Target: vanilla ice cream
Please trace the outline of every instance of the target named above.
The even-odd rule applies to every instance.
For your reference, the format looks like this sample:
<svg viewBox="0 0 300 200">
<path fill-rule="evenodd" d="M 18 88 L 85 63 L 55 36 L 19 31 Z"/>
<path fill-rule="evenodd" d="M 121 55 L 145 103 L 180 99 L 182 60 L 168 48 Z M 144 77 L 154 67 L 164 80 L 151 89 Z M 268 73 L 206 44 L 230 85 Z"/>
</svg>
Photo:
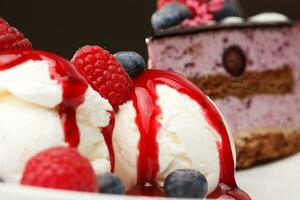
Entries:
<svg viewBox="0 0 300 200">
<path fill-rule="evenodd" d="M 201 107 L 196 100 L 185 94 L 165 84 L 155 84 L 154 88 L 157 96 L 156 103 L 160 109 L 160 113 L 156 118 L 160 125 L 156 138 L 158 146 L 158 158 L 159 168 L 156 174 L 155 183 L 162 187 L 165 179 L 171 172 L 177 169 L 183 169 L 187 168 L 201 171 L 206 176 L 208 183 L 208 193 L 214 192 L 220 180 L 220 155 L 218 145 L 222 139 L 215 128 L 209 123 L 206 114 L 208 107 Z M 116 115 L 116 121 L 113 135 L 116 163 L 115 172 L 123 181 L 127 189 L 130 189 L 138 183 L 138 171 L 139 156 L 144 152 L 140 152 L 140 143 L 141 135 L 137 123 L 137 111 L 133 100 L 131 100 L 119 107 L 119 111 Z M 235 152 L 231 136 L 228 136 L 230 141 L 231 156 L 235 159 Z M 206 97 L 205 100 L 209 101 Z"/>
<path fill-rule="evenodd" d="M 68 72 L 63 78 L 61 82 L 52 77 L 50 73 L 53 68 L 54 63 L 68 62 L 51 54 L 40 52 L 31 52 L 34 57 L 22 55 L 20 50 L 17 54 L 0 54 L 0 177 L 7 182 L 17 183 L 21 177 L 23 169 L 27 160 L 38 152 L 49 147 L 58 146 L 65 146 L 69 145 L 65 140 L 63 124 L 59 111 L 59 105 L 63 103 L 63 92 L 64 94 L 63 82 L 68 81 Z M 112 108 L 108 101 L 102 97 L 89 86 L 84 92 L 84 97 L 83 102 L 75 109 L 76 120 L 80 135 L 80 141 L 77 147 L 80 152 L 90 160 L 96 172 L 99 173 L 110 171 L 110 166 L 109 153 L 103 136 L 101 132 L 101 128 L 108 126 L 110 121 L 110 115 Z M 12 60 L 17 60 L 23 56 L 22 62 L 15 62 Z"/>
</svg>

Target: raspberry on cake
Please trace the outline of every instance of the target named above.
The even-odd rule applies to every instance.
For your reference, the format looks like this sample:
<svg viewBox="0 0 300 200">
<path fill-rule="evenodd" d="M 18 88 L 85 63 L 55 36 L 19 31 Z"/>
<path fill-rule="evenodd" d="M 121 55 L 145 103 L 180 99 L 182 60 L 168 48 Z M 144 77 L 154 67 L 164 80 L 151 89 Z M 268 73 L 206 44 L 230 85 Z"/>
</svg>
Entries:
<svg viewBox="0 0 300 200">
<path fill-rule="evenodd" d="M 237 153 L 237 166 L 241 168 L 250 166 L 257 162 L 280 158 L 300 151 L 300 67 L 300 24 L 290 22 L 285 16 L 275 13 L 265 13 L 251 18 L 248 22 L 238 21 L 231 23 L 218 23 L 214 25 L 160 31 L 153 37 L 148 39 L 149 61 L 150 68 L 168 70 L 178 72 L 190 80 L 210 96 L 227 119 L 233 131 Z"/>
<path fill-rule="evenodd" d="M 155 30 L 161 30 L 175 26 L 183 27 L 198 26 L 211 23 L 213 20 L 220 21 L 225 18 L 229 16 L 241 16 L 241 10 L 239 4 L 236 0 L 208 0 L 210 1 L 202 0 L 159 0 L 157 3 L 158 10 L 152 15 L 152 25 Z"/>
</svg>

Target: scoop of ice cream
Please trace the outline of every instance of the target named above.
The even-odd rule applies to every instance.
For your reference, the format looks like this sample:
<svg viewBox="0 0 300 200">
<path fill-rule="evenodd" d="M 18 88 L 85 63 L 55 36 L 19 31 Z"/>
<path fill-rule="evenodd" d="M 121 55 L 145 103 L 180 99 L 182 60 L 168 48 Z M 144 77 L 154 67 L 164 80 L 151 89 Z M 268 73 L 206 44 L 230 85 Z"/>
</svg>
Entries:
<svg viewBox="0 0 300 200">
<path fill-rule="evenodd" d="M 44 52 L 30 51 L 20 51 L 0 54 L 0 147 L 0 177 L 7 182 L 18 182 L 22 174 L 24 166 L 28 159 L 38 152 L 49 147 L 58 146 L 68 146 L 73 139 L 69 136 L 74 134 L 74 130 L 78 129 L 79 136 L 77 147 L 81 154 L 88 158 L 98 173 L 110 171 L 110 166 L 109 153 L 102 132 L 102 128 L 109 125 L 112 108 L 108 101 L 102 97 L 84 82 L 72 67 L 69 62 L 55 55 Z M 80 96 L 76 96 L 76 89 L 76 85 L 80 91 Z"/>
<path fill-rule="evenodd" d="M 162 114 L 158 119 L 161 125 L 160 129 L 157 135 L 157 140 L 159 147 L 159 163 L 160 167 L 156 180 L 161 187 L 165 179 L 168 174 L 177 169 L 182 169 L 189 168 L 199 170 L 205 174 L 208 180 L 210 192 L 216 187 L 219 177 L 219 160 L 216 142 L 217 136 L 214 131 L 206 121 L 202 110 L 192 99 L 165 85 L 158 85 L 156 89 L 159 97 L 158 104 L 161 108 Z M 135 122 L 136 112 L 132 100 L 121 106 L 116 118 L 116 123 L 114 135 L 116 156 L 116 172 L 122 179 L 128 188 L 133 187 L 137 182 L 137 163 L 136 159 L 139 153 L 139 141 L 140 137 L 138 128 Z M 200 152 L 195 150 L 199 148 L 203 149 Z"/>
<path fill-rule="evenodd" d="M 156 70 L 148 70 L 135 81 L 135 93 L 130 101 L 121 106 L 116 116 L 116 122 L 113 136 L 113 140 L 115 149 L 116 163 L 115 172 L 123 181 L 127 189 L 130 189 L 137 184 L 142 184 L 146 181 L 156 185 L 163 186 L 164 181 L 169 174 L 178 169 L 192 169 L 200 171 L 206 176 L 208 183 L 208 192 L 211 193 L 215 190 L 223 176 L 223 156 L 227 156 L 230 161 L 234 172 L 235 160 L 235 152 L 231 136 L 227 134 L 221 135 L 217 126 L 222 126 L 226 130 L 226 126 L 221 120 L 221 116 L 207 97 L 203 95 L 199 96 L 199 90 L 190 85 L 190 83 L 179 76 L 168 72 L 160 72 Z M 212 119 L 218 121 L 218 123 L 211 121 L 209 115 L 213 113 L 217 115 Z M 227 138 L 228 144 L 221 148 L 220 143 Z M 226 148 L 228 155 L 221 153 Z"/>
</svg>

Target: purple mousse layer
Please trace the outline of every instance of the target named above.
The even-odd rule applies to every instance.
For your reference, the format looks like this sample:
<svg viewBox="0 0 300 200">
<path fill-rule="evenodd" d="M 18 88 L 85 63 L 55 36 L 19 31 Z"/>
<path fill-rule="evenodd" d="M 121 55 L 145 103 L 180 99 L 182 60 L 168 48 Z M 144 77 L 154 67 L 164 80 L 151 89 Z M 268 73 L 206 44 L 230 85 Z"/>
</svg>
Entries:
<svg viewBox="0 0 300 200">
<path fill-rule="evenodd" d="M 209 32 L 203 32 L 177 36 L 165 37 L 154 39 L 148 41 L 149 61 L 150 67 L 175 71 L 182 74 L 187 77 L 191 77 L 207 75 L 222 74 L 226 74 L 222 61 L 224 50 L 231 46 L 236 45 L 240 46 L 243 50 L 248 60 L 246 68 L 246 71 L 263 71 L 269 69 L 281 68 L 283 66 L 289 64 L 294 64 L 295 60 L 295 50 L 293 45 L 295 41 L 300 38 L 300 26 L 284 26 L 282 27 L 259 28 L 227 29 Z"/>
<path fill-rule="evenodd" d="M 289 26 L 266 28 L 246 28 L 240 29 L 236 28 L 220 30 L 208 32 L 203 32 L 153 39 L 148 41 L 149 59 L 150 67 L 175 71 L 182 74 L 187 77 L 201 77 L 207 75 L 211 75 L 222 74 L 230 76 L 223 67 L 222 58 L 225 49 L 233 45 L 239 45 L 247 56 L 246 73 L 252 71 L 261 71 L 278 69 L 287 66 L 291 67 L 295 79 L 294 93 L 286 95 L 257 95 L 241 99 L 229 96 L 223 99 L 217 99 L 215 102 L 221 111 L 226 117 L 234 132 L 243 132 L 264 128 L 269 131 L 272 128 L 300 129 L 300 25 Z"/>
<path fill-rule="evenodd" d="M 234 97 L 228 97 L 224 99 L 214 101 L 225 117 L 232 128 L 233 132 L 238 133 L 246 133 L 254 131 L 259 131 L 256 133 L 264 133 L 262 132 L 270 133 L 270 129 L 276 131 L 284 131 L 286 132 L 298 130 L 299 132 L 300 126 L 300 92 L 298 88 L 297 91 L 294 95 L 286 95 L 282 96 L 278 95 L 274 96 L 268 95 L 263 95 L 251 97 L 241 100 Z"/>
</svg>

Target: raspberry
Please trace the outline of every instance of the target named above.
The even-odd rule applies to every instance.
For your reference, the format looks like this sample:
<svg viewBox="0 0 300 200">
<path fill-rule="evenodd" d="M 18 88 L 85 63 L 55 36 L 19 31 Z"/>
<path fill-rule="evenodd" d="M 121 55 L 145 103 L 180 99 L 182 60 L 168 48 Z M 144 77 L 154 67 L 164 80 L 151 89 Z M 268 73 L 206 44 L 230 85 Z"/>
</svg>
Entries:
<svg viewBox="0 0 300 200">
<path fill-rule="evenodd" d="M 86 78 L 93 88 L 101 94 L 101 96 L 109 100 L 109 101 L 114 108 L 128 100 L 131 91 L 133 87 L 133 82 L 132 80 L 121 65 L 115 58 L 115 57 L 105 50 L 98 46 L 85 46 L 77 51 L 73 57 L 72 61 L 75 65 L 80 73 Z"/>
<path fill-rule="evenodd" d="M 23 34 L 13 27 L 10 26 L 6 21 L 1 18 L 0 19 L 0 51 L 2 51 L 10 49 L 32 49 L 32 46 L 29 40 L 25 38 Z"/>
<path fill-rule="evenodd" d="M 193 16 L 193 18 L 184 20 L 182 23 L 183 26 L 197 26 L 202 25 L 208 22 L 209 21 L 214 19 L 214 17 L 213 13 L 217 12 L 221 10 L 222 10 L 223 6 L 226 1 L 227 0 L 209 0 L 211 1 L 203 0 L 158 0 L 157 7 L 159 9 L 163 7 L 164 5 L 173 1 L 176 1 L 184 4 L 188 7 L 191 12 Z"/>
<path fill-rule="evenodd" d="M 170 2 L 176 1 L 179 2 L 185 3 L 186 0 L 158 0 L 157 5 L 157 9 L 161 9 L 164 5 Z"/>
<path fill-rule="evenodd" d="M 87 159 L 83 157 L 78 153 L 76 149 L 72 148 L 64 147 L 55 147 L 43 151 L 37 154 L 30 159 L 27 163 L 21 180 L 21 184 L 49 188 L 59 189 L 80 191 L 91 192 L 97 192 L 98 190 L 97 178 L 94 172 L 92 167 Z"/>
</svg>

